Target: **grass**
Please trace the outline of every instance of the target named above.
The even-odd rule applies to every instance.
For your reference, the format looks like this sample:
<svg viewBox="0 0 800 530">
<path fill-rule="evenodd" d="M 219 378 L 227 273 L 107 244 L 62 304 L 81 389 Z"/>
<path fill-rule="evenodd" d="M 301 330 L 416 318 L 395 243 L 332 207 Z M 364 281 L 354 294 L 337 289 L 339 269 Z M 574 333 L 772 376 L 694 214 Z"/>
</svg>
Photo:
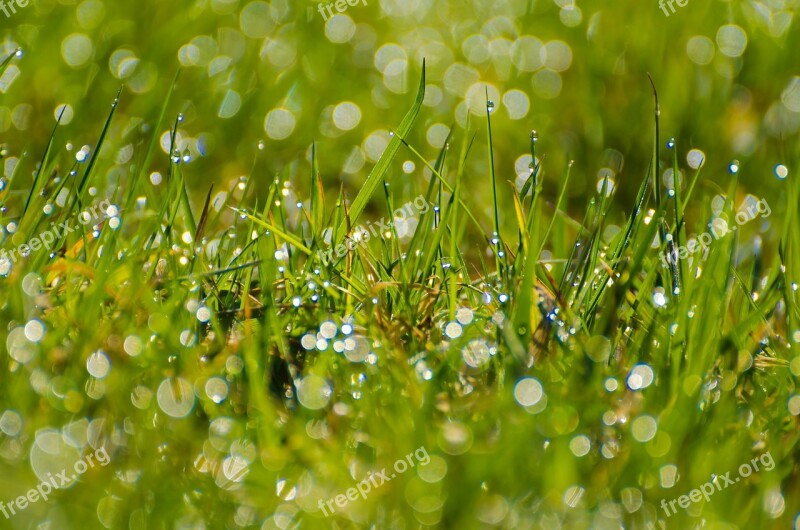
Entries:
<svg viewBox="0 0 800 530">
<path fill-rule="evenodd" d="M 687 189 L 665 195 L 658 177 L 666 166 L 680 171 L 681 139 L 668 150 L 658 139 L 658 113 L 651 129 L 653 160 L 590 199 L 580 220 L 566 213 L 570 174 L 547 176 L 538 133 L 531 133 L 531 176 L 519 191 L 489 172 L 494 199 L 488 216 L 464 180 L 480 128 L 453 129 L 443 150 L 429 153 L 406 139 L 421 111 L 426 76 L 422 74 L 416 99 L 356 197 L 324 188 L 314 145 L 308 162 L 265 183 L 257 159 L 250 176 L 218 196 L 210 185 L 205 202 L 192 202 L 180 154 L 170 157 L 163 193 L 154 193 L 146 180 L 159 138 L 153 133 L 131 177 L 112 189 L 103 183 L 104 145 L 118 105 L 114 104 L 87 161 L 65 174 L 61 168 L 72 154 L 58 149 L 58 126 L 44 148 L 40 169 L 31 180 L 16 172 L 1 196 L 6 217 L 19 220 L 3 246 L 18 245 L 108 194 L 121 211 L 117 219 L 63 237 L 54 253 L 39 252 L 14 265 L 0 284 L 9 356 L 1 373 L 4 406 L 24 422 L 16 433 L 11 412 L 4 415 L 2 498 L 11 500 L 92 447 L 107 446 L 111 465 L 86 473 L 78 484 L 0 524 L 17 529 L 48 520 L 59 527 L 154 528 L 409 528 L 652 528 L 667 517 L 659 506 L 768 451 L 777 463 L 665 522 L 672 528 L 788 528 L 800 499 L 796 478 L 796 385 L 800 315 L 797 297 L 800 187 L 790 177 L 780 203 L 770 203 L 772 215 L 712 243 L 706 257 L 661 268 L 658 255 L 705 231 L 713 218 L 735 219 L 738 175 L 712 182 L 697 168 Z M 341 241 L 367 216 L 390 216 L 397 206 L 421 193 L 433 206 L 409 233 L 402 223 L 326 266 L 316 255 Z M 326 519 L 316 506 L 421 446 L 432 456 L 429 465 L 407 473 Z M 400 183 L 390 177 L 401 153 L 427 167 L 429 178 Z M 689 215 L 687 205 L 708 203 L 707 188 L 717 186 L 727 198 L 721 211 Z M 637 188 L 636 199 L 615 216 L 610 191 Z M 44 336 L 23 339 L 13 330 L 37 320 L 44 324 Z M 54 425 L 70 435 L 54 446 L 40 440 Z M 494 167 L 491 109 L 487 108 L 488 167 Z M 110 372 L 96 378 L 98 352 L 111 362 Z M 514 210 L 501 210 L 497 196 L 513 201 Z M 548 179 L 561 185 L 553 196 L 544 191 Z M 160 111 L 162 123 L 170 114 L 171 96 Z M 64 189 L 68 199 L 46 215 Z"/>
</svg>

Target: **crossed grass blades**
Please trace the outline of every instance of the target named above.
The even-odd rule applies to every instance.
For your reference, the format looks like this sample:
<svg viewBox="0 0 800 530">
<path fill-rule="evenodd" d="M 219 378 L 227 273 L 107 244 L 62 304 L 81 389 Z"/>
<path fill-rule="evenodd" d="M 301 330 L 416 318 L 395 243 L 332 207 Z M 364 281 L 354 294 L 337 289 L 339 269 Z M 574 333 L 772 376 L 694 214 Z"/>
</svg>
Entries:
<svg viewBox="0 0 800 530">
<path fill-rule="evenodd" d="M 784 204 L 773 207 L 782 221 L 777 252 L 758 252 L 736 260 L 740 234 L 712 246 L 707 262 L 659 267 L 658 254 L 687 240 L 686 205 L 698 200 L 702 167 L 693 174 L 686 196 L 664 197 L 656 183 L 662 166 L 656 113 L 652 160 L 638 182 L 623 179 L 617 186 L 639 186 L 637 198 L 615 236 L 603 239 L 613 208 L 606 192 L 591 200 L 580 220 L 566 215 L 570 173 L 551 179 L 561 187 L 547 201 L 543 166 L 535 162 L 522 190 L 507 185 L 494 173 L 491 102 L 487 102 L 486 130 L 493 206 L 489 219 L 465 190 L 465 159 L 475 155 L 476 130 L 453 131 L 432 164 L 407 139 L 421 108 L 425 85 L 424 66 L 416 100 L 353 201 L 341 189 L 330 206 L 313 152 L 309 175 L 279 175 L 262 194 L 251 177 L 240 194 L 231 189 L 223 207 L 212 207 L 212 189 L 197 216 L 189 198 L 179 157 L 170 157 L 166 193 L 154 195 L 143 178 L 155 157 L 157 138 L 168 113 L 174 82 L 139 164 L 120 188 L 103 191 L 100 152 L 119 100 L 115 101 L 89 162 L 71 179 L 60 174 L 56 127 L 31 180 L 19 168 L 0 199 L 19 220 L 20 238 L 92 201 L 87 190 L 97 186 L 122 207 L 121 227 L 65 236 L 52 256 L 42 252 L 16 265 L 0 283 L 3 319 L 17 322 L 28 315 L 20 284 L 30 272 L 41 277 L 40 316 L 48 332 L 31 363 L 2 371 L 9 388 L 26 389 L 29 370 L 41 370 L 83 393 L 85 357 L 102 346 L 113 359 L 113 374 L 102 400 L 22 400 L 18 406 L 33 428 L 77 414 L 105 417 L 111 423 L 137 419 L 126 453 L 112 456 L 116 466 L 142 470 L 137 487 L 175 505 L 142 511 L 142 500 L 123 487 L 98 478 L 98 485 L 131 502 L 109 516 L 125 521 L 135 513 L 153 527 L 176 520 L 174 506 L 203 507 L 209 528 L 226 524 L 243 502 L 267 516 L 285 501 L 264 491 L 297 486 L 309 470 L 319 482 L 311 500 L 350 481 L 342 454 L 373 465 L 421 445 L 434 446 L 449 469 L 433 494 L 448 493 L 439 518 L 443 527 L 474 527 L 476 512 L 498 498 L 514 499 L 514 511 L 542 522 L 554 517 L 568 528 L 586 525 L 601 498 L 620 499 L 631 487 L 644 494 L 648 509 L 620 515 L 632 528 L 655 522 L 660 466 L 676 464 L 690 484 L 757 451 L 770 450 L 778 463 L 770 479 L 741 487 L 703 509 L 707 520 L 732 518 L 749 528 L 785 528 L 787 520 L 772 520 L 747 499 L 761 498 L 780 483 L 787 506 L 796 506 L 799 485 L 792 481 L 797 432 L 783 405 L 796 387 L 787 362 L 799 352 L 786 338 L 800 328 L 800 313 L 794 287 L 800 275 L 799 187 L 788 179 Z M 372 204 L 391 212 L 403 199 L 393 192 L 389 176 L 395 156 L 402 151 L 420 162 L 432 175 L 428 183 L 419 178 L 410 192 L 438 206 L 423 214 L 410 241 L 382 237 L 325 266 L 315 258 L 331 228 L 331 241 L 343 240 Z M 130 406 L 132 386 L 155 388 L 166 378 L 174 383 L 177 400 L 190 400 L 179 380 L 202 382 L 222 373 L 230 384 L 230 394 L 219 403 L 201 396 L 189 418 L 175 419 L 161 415 L 155 400 L 141 411 Z M 237 491 L 213 487 L 224 453 L 199 468 L 196 461 L 211 421 L 232 417 L 232 429 L 256 448 L 245 473 L 236 472 Z M 303 348 L 302 338 L 325 321 L 351 326 L 375 356 L 366 363 L 349 363 L 331 349 Z M 387 525 L 396 516 L 413 518 L 401 485 L 369 500 L 338 523 Z M 549 400 L 537 411 L 526 410 L 513 400 L 513 386 L 523 375 L 539 379 Z M 324 377 L 333 396 L 321 410 L 310 410 L 297 397 L 305 377 Z M 645 392 L 628 391 L 624 377 L 637 362 L 652 366 L 656 382 Z M 629 424 L 644 413 L 657 417 L 658 432 L 647 444 L 633 439 Z M 571 485 L 591 475 L 585 502 L 564 512 L 559 496 Z M 310 197 L 294 219 L 280 199 L 287 180 Z M 71 203 L 47 218 L 40 212 L 63 186 L 70 190 Z M 570 439 L 581 432 L 591 441 L 592 453 L 580 460 L 567 449 Z M 128 357 L 118 338 L 133 335 L 149 338 L 140 356 Z M 465 309 L 473 321 L 458 334 L 445 331 Z M 324 447 L 309 436 L 309 422 L 324 421 Z M 469 341 L 485 353 L 466 366 L 462 356 Z M 294 521 L 319 524 L 319 513 L 293 511 Z M 737 181 L 729 176 L 726 211 L 732 214 Z M 508 216 L 497 207 L 499 196 L 511 196 L 515 208 Z M 209 309 L 208 323 L 185 310 L 188 304 Z M 541 142 L 536 131 L 529 138 L 534 162 Z M 350 413 L 332 412 L 333 402 L 345 403 Z M 50 419 L 37 419 L 32 410 L 50 410 Z M 609 377 L 621 382 L 615 391 L 603 386 Z M 678 172 L 677 147 L 668 162 Z M 144 464 L 136 454 L 160 455 Z M 600 421 L 608 411 L 617 419 L 610 424 Z M 194 487 L 191 499 L 175 494 Z M 9 200 L 22 190 L 25 201 Z M 731 515 L 731 506 L 750 507 Z"/>
</svg>

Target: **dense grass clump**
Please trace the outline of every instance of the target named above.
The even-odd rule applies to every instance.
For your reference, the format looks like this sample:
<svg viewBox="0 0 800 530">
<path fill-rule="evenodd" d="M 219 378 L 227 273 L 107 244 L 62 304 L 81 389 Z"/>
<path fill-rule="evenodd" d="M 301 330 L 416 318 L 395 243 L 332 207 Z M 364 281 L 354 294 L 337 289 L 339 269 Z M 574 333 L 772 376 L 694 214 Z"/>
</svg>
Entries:
<svg viewBox="0 0 800 530">
<path fill-rule="evenodd" d="M 549 176 L 543 146 L 557 149 L 535 131 L 530 136 L 531 172 L 521 187 L 507 186 L 493 170 L 492 102 L 487 102 L 486 129 L 453 130 L 440 153 L 426 153 L 406 140 L 423 107 L 424 73 L 416 100 L 356 197 L 323 189 L 315 146 L 296 172 L 267 179 L 255 163 L 253 173 L 220 193 L 210 186 L 204 203 L 191 201 L 180 151 L 169 157 L 161 193 L 153 193 L 146 175 L 159 137 L 152 135 L 129 176 L 110 188 L 100 176 L 107 131 L 114 123 L 118 97 L 95 144 L 77 154 L 62 151 L 56 129 L 31 180 L 16 171 L 3 188 L 4 215 L 13 222 L 3 246 L 7 250 L 68 221 L 76 229 L 56 235 L 49 249 L 31 250 L 19 259 L 0 258 L 2 313 L 9 356 L 1 375 L 8 402 L 0 422 L 7 468 L 2 497 L 12 499 L 95 449 L 108 451 L 109 465 L 92 469 L 70 488 L 18 514 L 11 525 L 47 520 L 63 529 L 88 519 L 107 528 L 372 527 L 656 528 L 668 519 L 668 528 L 787 528 L 798 500 L 795 465 L 799 323 L 797 296 L 799 186 L 791 177 L 779 203 L 739 193 L 738 166 L 711 173 L 695 152 L 683 168 L 681 140 L 662 146 L 654 124 L 652 164 L 604 180 L 579 219 L 567 214 L 566 196 L 574 175 Z M 763 468 L 668 518 L 662 505 L 755 459 Z M 488 155 L 493 206 L 487 216 L 482 201 L 463 184 L 468 159 Z M 419 454 L 414 466 L 344 504 L 335 500 L 369 475 Z M 428 176 L 400 184 L 388 177 L 399 153 L 420 165 Z M 636 200 L 615 213 L 612 198 L 620 187 L 637 187 Z M 474 138 L 487 133 L 487 154 L 477 153 Z M 75 216 L 106 199 L 92 220 Z M 667 167 L 686 180 L 657 178 Z M 511 199 L 514 210 L 501 210 L 497 198 Z"/>
</svg>

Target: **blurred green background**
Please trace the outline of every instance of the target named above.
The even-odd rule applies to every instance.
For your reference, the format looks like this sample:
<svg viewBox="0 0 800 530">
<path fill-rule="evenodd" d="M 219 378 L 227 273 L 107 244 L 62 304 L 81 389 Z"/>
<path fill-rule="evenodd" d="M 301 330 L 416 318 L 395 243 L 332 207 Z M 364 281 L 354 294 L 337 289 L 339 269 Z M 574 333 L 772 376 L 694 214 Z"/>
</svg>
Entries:
<svg viewBox="0 0 800 530">
<path fill-rule="evenodd" d="M 622 0 L 609 3 L 560 0 L 479 2 L 371 1 L 324 21 L 315 3 L 218 1 L 54 2 L 36 0 L 10 18 L 0 17 L 3 54 L 22 46 L 25 54 L 0 81 L 0 134 L 12 153 L 37 152 L 51 131 L 58 106 L 70 105 L 57 139 L 77 146 L 94 143 L 118 86 L 126 87 L 109 146 L 120 163 L 106 169 L 111 180 L 127 177 L 130 162 L 123 153 L 147 138 L 177 70 L 182 69 L 169 115 L 184 112 L 178 143 L 196 158 L 186 171 L 189 184 L 204 191 L 211 182 L 227 182 L 249 173 L 254 157 L 261 156 L 263 173 L 306 173 L 309 144 L 318 142 L 323 177 L 336 188 L 341 180 L 352 197 L 411 103 L 424 57 L 429 68 L 426 106 L 410 140 L 426 156 L 433 160 L 451 125 L 464 126 L 466 114 L 472 111 L 472 130 L 480 130 L 478 148 L 485 142 L 485 89 L 496 104 L 494 123 L 498 175 L 511 182 L 527 168 L 528 138 L 532 128 L 538 131 L 551 191 L 572 158 L 577 176 L 568 193 L 576 197 L 595 192 L 600 169 L 609 167 L 620 181 L 639 181 L 651 156 L 653 99 L 646 73 L 650 72 L 661 94 L 662 138 L 677 137 L 680 161 L 691 147 L 711 151 L 705 165 L 713 172 L 724 172 L 731 159 L 740 159 L 743 183 L 766 194 L 781 188 L 771 174 L 775 163 L 785 162 L 785 142 L 794 142 L 800 121 L 800 65 L 797 58 L 800 36 L 793 21 L 797 0 L 754 2 L 696 0 L 667 17 L 654 1 Z M 468 175 L 479 187 L 488 181 L 486 156 L 471 156 Z M 621 186 L 619 197 L 630 200 L 638 185 Z M 394 175 L 403 175 L 402 164 L 395 164 Z"/>
</svg>

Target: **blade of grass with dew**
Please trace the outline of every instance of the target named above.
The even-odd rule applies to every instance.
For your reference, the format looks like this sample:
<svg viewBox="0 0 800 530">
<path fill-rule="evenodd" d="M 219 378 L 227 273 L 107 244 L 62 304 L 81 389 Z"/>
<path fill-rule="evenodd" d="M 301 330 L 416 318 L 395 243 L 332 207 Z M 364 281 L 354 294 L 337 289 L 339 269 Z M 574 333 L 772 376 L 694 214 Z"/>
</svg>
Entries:
<svg viewBox="0 0 800 530">
<path fill-rule="evenodd" d="M 405 138 L 409 133 L 421 109 L 425 94 L 425 61 L 423 60 L 420 82 L 415 101 L 412 107 L 401 122 L 392 138 L 375 166 L 370 173 L 350 208 L 350 216 L 353 221 L 357 220 L 388 171 L 392 162 L 402 143 L 401 138 Z M 346 233 L 344 224 L 340 224 L 337 233 Z"/>
<path fill-rule="evenodd" d="M 68 210 L 77 202 L 78 205 L 86 204 L 82 201 L 82 197 L 92 172 L 97 162 L 99 155 L 107 136 L 111 123 L 119 104 L 123 88 L 124 87 L 120 87 L 112 104 L 111 109 L 102 130 L 96 146 L 93 150 L 92 154 L 86 169 L 77 188 L 74 201 L 71 202 Z"/>
<path fill-rule="evenodd" d="M 536 269 L 539 258 L 540 247 L 538 230 L 540 225 L 541 214 L 540 201 L 543 183 L 539 178 L 540 174 L 540 164 L 536 164 L 532 171 L 526 186 L 530 183 L 531 199 L 528 215 L 521 228 L 522 232 L 523 249 L 525 253 L 521 283 L 516 298 L 512 320 L 515 331 L 523 344 L 529 344 L 532 332 L 538 323 L 533 320 L 533 316 L 539 314 L 535 309 L 534 295 L 538 302 L 538 292 L 535 287 L 537 278 Z M 530 137 L 530 146 L 532 165 L 536 160 L 535 146 L 538 136 L 534 130 Z M 526 188 L 523 188 L 521 202 L 525 199 Z"/>
<path fill-rule="evenodd" d="M 126 204 L 125 209 L 130 210 L 135 202 L 137 193 L 138 186 L 142 179 L 141 178 L 151 165 L 155 153 L 155 149 L 160 139 L 160 131 L 166 117 L 170 101 L 171 101 L 179 76 L 181 70 L 178 68 L 175 73 L 170 84 L 161 106 L 159 115 L 153 127 L 153 132 L 151 136 L 143 159 L 141 165 L 132 169 L 132 179 Z"/>
<path fill-rule="evenodd" d="M 17 54 L 21 52 L 21 48 L 19 48 L 13 52 L 4 59 L 0 65 L 0 78 L 5 73 L 7 69 L 10 65 L 12 60 L 17 56 Z"/>
<path fill-rule="evenodd" d="M 674 229 L 676 245 L 679 249 L 683 247 L 683 243 L 686 239 L 685 227 L 683 222 L 684 212 L 683 203 L 681 200 L 681 173 L 678 165 L 677 152 L 678 148 L 676 142 L 672 142 L 672 155 L 673 187 L 674 197 L 674 210 L 675 224 Z M 677 284 L 674 288 L 674 293 L 680 298 L 681 289 L 685 282 L 686 274 L 686 266 L 684 260 L 679 260 L 677 267 L 678 276 L 677 279 Z"/>
<path fill-rule="evenodd" d="M 420 253 L 424 251 L 427 239 L 430 234 L 429 228 L 432 224 L 431 220 L 435 215 L 435 208 L 429 206 L 428 210 L 420 215 L 420 218 L 409 245 L 409 252 L 413 259 L 411 270 L 415 271 L 419 270 Z M 444 168 L 447 160 L 447 155 L 449 148 L 449 143 L 453 134 L 453 129 L 451 127 L 434 164 L 434 168 L 437 172 L 441 172 Z M 432 199 L 435 192 L 436 179 L 431 178 L 429 182 L 425 198 L 427 205 L 438 204 L 441 198 L 441 183 L 439 183 L 439 190 L 435 204 Z"/>
<path fill-rule="evenodd" d="M 42 158 L 37 169 L 34 173 L 34 179 L 28 196 L 23 209 L 22 216 L 24 217 L 32 201 L 34 196 L 38 195 L 46 183 L 46 178 L 40 187 L 39 181 L 43 174 L 46 174 L 50 155 L 57 130 L 60 125 L 65 109 L 62 108 L 45 148 Z M 30 239 L 33 234 L 29 233 L 26 239 Z M 30 228 L 36 229 L 35 225 Z"/>
<path fill-rule="evenodd" d="M 453 192 L 453 188 L 444 178 L 416 149 L 403 139 L 400 139 L 403 143 L 422 164 L 432 172 L 432 173 L 447 190 L 447 191 L 451 193 Z M 462 198 L 460 203 L 481 234 L 483 234 L 483 228 L 480 223 L 465 203 Z M 474 141 L 474 136 L 469 145 L 471 147 Z M 489 242 L 489 237 L 484 236 L 487 242 Z"/>
<path fill-rule="evenodd" d="M 492 239 L 492 250 L 495 255 L 496 270 L 498 275 L 498 281 L 504 282 L 503 268 L 501 268 L 501 260 L 498 250 L 495 246 L 502 248 L 503 243 L 500 231 L 500 226 L 496 178 L 494 156 L 493 139 L 491 123 L 491 113 L 495 106 L 494 102 L 490 101 L 488 95 L 488 87 L 485 87 L 486 93 L 486 111 L 488 160 L 490 173 L 493 204 L 494 237 Z M 496 244 L 493 242 L 497 240 Z"/>
<path fill-rule="evenodd" d="M 316 149 L 316 142 L 313 142 L 311 148 L 311 178 L 310 201 L 310 223 L 312 240 L 316 240 L 321 237 L 324 219 L 324 190 L 320 177 Z"/>
</svg>

